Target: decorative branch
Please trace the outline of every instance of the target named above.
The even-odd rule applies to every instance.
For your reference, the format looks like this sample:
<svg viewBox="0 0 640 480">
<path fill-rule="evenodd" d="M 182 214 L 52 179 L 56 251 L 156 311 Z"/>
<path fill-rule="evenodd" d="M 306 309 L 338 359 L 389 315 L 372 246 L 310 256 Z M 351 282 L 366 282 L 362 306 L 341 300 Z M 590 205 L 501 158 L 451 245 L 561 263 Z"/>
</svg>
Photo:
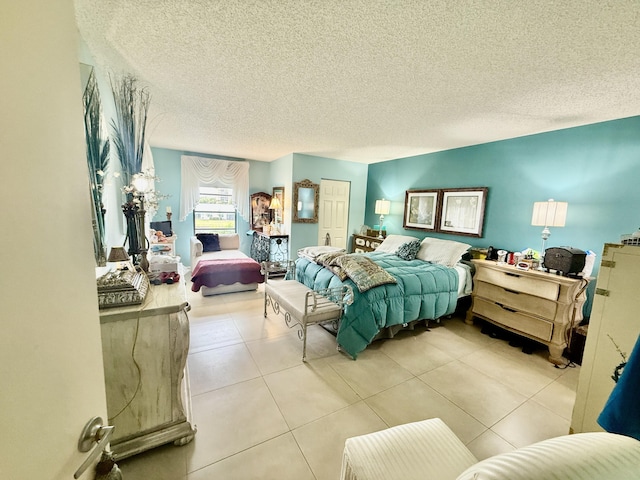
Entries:
<svg viewBox="0 0 640 480">
<path fill-rule="evenodd" d="M 150 103 L 150 95 L 145 89 L 137 87 L 137 80 L 134 76 L 126 75 L 119 82 L 111 80 L 111 86 L 115 102 L 116 118 L 112 120 L 113 139 L 120 162 L 123 175 L 123 181 L 125 185 L 130 184 L 134 174 L 141 172 L 145 141 L 147 117 Z"/>
<path fill-rule="evenodd" d="M 102 200 L 104 182 L 104 178 L 108 169 L 110 145 L 103 126 L 100 97 L 94 71 L 92 71 L 89 78 L 83 97 L 85 134 L 87 159 L 90 181 L 91 198 L 93 205 L 92 211 L 94 235 L 94 249 L 97 265 L 102 266 L 106 264 L 105 223 L 104 218 L 105 211 Z"/>
</svg>

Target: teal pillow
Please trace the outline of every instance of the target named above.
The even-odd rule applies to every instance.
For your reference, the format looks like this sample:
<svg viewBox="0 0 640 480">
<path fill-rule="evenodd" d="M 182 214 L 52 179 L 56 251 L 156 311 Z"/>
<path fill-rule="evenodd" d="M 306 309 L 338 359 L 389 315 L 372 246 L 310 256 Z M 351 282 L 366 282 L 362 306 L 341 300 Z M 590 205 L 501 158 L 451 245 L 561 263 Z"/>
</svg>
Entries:
<svg viewBox="0 0 640 480">
<path fill-rule="evenodd" d="M 419 250 L 421 245 L 419 239 L 414 241 L 406 242 L 399 247 L 396 252 L 396 255 L 402 259 L 407 260 L 414 260 Z"/>
</svg>

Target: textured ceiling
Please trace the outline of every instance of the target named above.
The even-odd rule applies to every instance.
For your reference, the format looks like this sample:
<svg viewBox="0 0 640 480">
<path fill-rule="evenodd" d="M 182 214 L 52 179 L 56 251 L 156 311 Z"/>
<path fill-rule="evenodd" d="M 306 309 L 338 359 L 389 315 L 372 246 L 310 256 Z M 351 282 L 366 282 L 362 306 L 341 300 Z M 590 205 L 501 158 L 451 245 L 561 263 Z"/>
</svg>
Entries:
<svg viewBox="0 0 640 480">
<path fill-rule="evenodd" d="M 78 27 L 100 71 L 114 75 L 133 73 L 151 92 L 150 143 L 154 146 L 267 161 L 295 152 L 369 163 L 575 126 L 640 114 L 640 0 L 515 1 L 511 0 L 437 0 L 75 0 Z"/>
</svg>

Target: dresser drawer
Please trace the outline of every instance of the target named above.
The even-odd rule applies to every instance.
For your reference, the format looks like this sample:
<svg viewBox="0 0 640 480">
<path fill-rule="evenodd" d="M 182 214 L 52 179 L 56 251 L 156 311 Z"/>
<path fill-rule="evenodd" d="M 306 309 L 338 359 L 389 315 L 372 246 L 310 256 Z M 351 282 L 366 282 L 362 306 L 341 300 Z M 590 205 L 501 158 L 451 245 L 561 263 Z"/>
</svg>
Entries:
<svg viewBox="0 0 640 480">
<path fill-rule="evenodd" d="M 530 313 L 552 321 L 556 317 L 557 303 L 551 300 L 537 297 L 495 285 L 479 281 L 476 285 L 476 295 L 497 303 L 510 307 L 519 311 Z"/>
<path fill-rule="evenodd" d="M 477 281 L 482 281 L 502 287 L 510 290 L 528 294 L 555 301 L 558 300 L 560 285 L 545 278 L 536 278 L 531 276 L 519 274 L 517 270 L 506 272 L 500 271 L 489 268 L 482 268 L 478 270 L 475 279 Z"/>
<path fill-rule="evenodd" d="M 473 306 L 473 313 L 485 317 L 498 324 L 500 324 L 513 330 L 519 332 L 538 338 L 546 342 L 550 341 L 552 337 L 554 324 L 552 322 L 539 318 L 531 316 L 525 313 L 509 309 L 508 307 L 503 307 L 495 303 L 476 297 Z"/>
<path fill-rule="evenodd" d="M 354 253 L 364 253 L 373 251 L 380 246 L 383 240 L 373 237 L 354 235 L 352 249 Z"/>
</svg>

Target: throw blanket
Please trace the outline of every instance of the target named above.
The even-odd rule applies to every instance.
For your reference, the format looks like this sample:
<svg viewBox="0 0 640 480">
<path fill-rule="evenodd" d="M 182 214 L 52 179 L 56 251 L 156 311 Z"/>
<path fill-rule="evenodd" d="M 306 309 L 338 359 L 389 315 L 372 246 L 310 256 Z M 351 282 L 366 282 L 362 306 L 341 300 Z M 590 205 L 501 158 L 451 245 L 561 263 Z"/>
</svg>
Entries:
<svg viewBox="0 0 640 480">
<path fill-rule="evenodd" d="M 607 432 L 621 434 L 640 440 L 640 337 L 639 337 L 624 369 L 597 421 Z"/>
<path fill-rule="evenodd" d="M 458 275 L 455 269 L 419 260 L 403 260 L 393 254 L 374 252 L 359 255 L 370 259 L 396 279 L 396 283 L 384 284 L 361 293 L 351 278 L 345 278 L 344 282 L 330 270 L 305 258 L 298 258 L 296 262 L 296 279 L 310 288 L 315 290 L 340 286 L 344 283 L 351 286 L 354 292 L 354 303 L 346 307 L 337 332 L 337 341 L 344 351 L 354 358 L 368 345 L 383 328 L 410 322 L 419 319 L 436 319 L 454 312 L 457 304 Z"/>
<path fill-rule="evenodd" d="M 397 283 L 395 278 L 374 262 L 368 257 L 358 254 L 345 254 L 342 252 L 333 252 L 319 255 L 315 258 L 316 263 L 324 266 L 330 270 L 343 281 L 348 277 L 353 281 L 361 293 L 380 285 Z"/>
<path fill-rule="evenodd" d="M 245 258 L 237 259 L 224 259 L 200 260 L 193 271 L 191 279 L 193 283 L 191 291 L 198 292 L 202 286 L 213 287 L 220 285 L 231 285 L 238 282 L 243 284 L 256 283 L 264 283 L 264 277 L 261 273 L 261 267 L 256 261 L 250 258 Z"/>
</svg>

